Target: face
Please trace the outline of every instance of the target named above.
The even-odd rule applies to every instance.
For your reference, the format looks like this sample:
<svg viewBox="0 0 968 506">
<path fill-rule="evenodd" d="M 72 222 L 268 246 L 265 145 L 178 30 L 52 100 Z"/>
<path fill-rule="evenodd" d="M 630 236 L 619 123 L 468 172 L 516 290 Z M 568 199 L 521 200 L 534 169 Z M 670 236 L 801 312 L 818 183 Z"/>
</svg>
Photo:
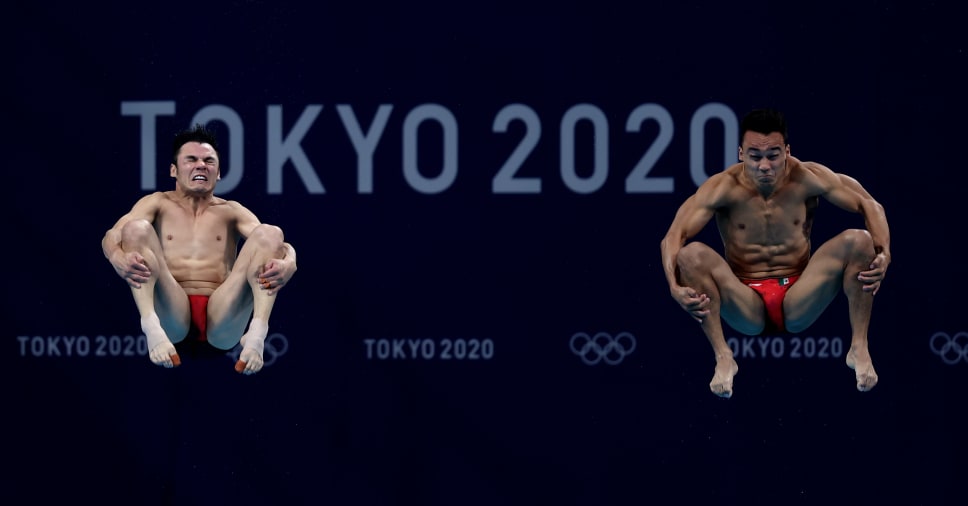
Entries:
<svg viewBox="0 0 968 506">
<path fill-rule="evenodd" d="M 170 175 L 176 179 L 176 184 L 190 193 L 205 193 L 212 192 L 219 177 L 219 162 L 217 153 L 209 143 L 189 142 L 181 147 L 176 158 L 177 165 L 173 163 L 170 168 Z"/>
<path fill-rule="evenodd" d="M 758 186 L 772 186 L 785 175 L 786 165 L 786 160 L 790 153 L 789 145 L 785 144 L 781 133 L 775 132 L 766 135 L 757 132 L 747 131 L 744 135 L 739 151 L 739 160 L 745 164 L 745 172 L 752 182 Z"/>
</svg>

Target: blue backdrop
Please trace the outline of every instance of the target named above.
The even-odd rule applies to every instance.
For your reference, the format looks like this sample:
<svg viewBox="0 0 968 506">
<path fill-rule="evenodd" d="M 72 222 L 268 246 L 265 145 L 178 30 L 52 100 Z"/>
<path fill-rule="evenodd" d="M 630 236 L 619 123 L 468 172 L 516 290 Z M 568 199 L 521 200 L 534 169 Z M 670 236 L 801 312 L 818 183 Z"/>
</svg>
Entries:
<svg viewBox="0 0 968 506">
<path fill-rule="evenodd" d="M 810 504 L 858 500 L 896 504 L 963 504 L 968 335 L 960 289 L 966 278 L 962 216 L 966 49 L 962 8 L 935 3 L 872 1 L 819 5 L 694 2 L 630 5 L 433 4 L 225 1 L 210 2 L 17 3 L 7 15 L 3 37 L 7 174 L 5 336 L 8 436 L 6 492 L 30 505 L 80 499 L 109 504 L 576 504 L 686 504 L 704 500 Z M 727 331 L 741 368 L 732 400 L 719 400 L 707 390 L 715 361 L 702 334 L 668 295 L 657 247 L 678 205 L 708 176 L 735 160 L 738 117 L 760 105 L 780 108 L 788 115 L 792 153 L 857 177 L 889 211 L 894 261 L 877 301 L 869 339 L 881 382 L 871 393 L 859 394 L 843 358 L 851 338 L 843 296 L 802 336 L 749 338 Z M 171 134 L 195 122 L 209 123 L 223 141 L 221 196 L 241 201 L 264 221 L 280 225 L 298 252 L 299 271 L 275 304 L 263 373 L 245 378 L 232 372 L 233 357 L 187 358 L 177 370 L 150 365 L 129 291 L 100 253 L 102 234 L 145 192 L 174 188 L 168 173 Z M 859 217 L 821 203 L 813 236 L 817 244 L 845 228 L 862 226 Z M 701 238 L 718 243 L 711 227 Z"/>
</svg>

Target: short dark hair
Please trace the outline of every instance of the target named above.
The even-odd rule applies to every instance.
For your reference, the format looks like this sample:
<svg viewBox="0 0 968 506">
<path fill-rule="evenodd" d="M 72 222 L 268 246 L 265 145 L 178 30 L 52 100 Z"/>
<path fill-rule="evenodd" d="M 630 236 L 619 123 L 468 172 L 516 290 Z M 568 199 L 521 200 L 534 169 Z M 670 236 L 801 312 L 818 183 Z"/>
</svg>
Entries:
<svg viewBox="0 0 968 506">
<path fill-rule="evenodd" d="M 767 135 L 774 132 L 779 132 L 783 138 L 784 144 L 789 144 L 788 137 L 787 123 L 782 113 L 774 109 L 765 108 L 761 109 L 755 109 L 748 113 L 742 120 L 740 126 L 740 133 L 739 140 L 741 144 L 747 131 L 751 131 Z"/>
<path fill-rule="evenodd" d="M 189 142 L 207 143 L 218 153 L 217 138 L 213 131 L 209 130 L 202 124 L 198 123 L 193 127 L 177 132 L 173 140 L 172 163 L 177 164 L 177 156 L 182 146 Z"/>
</svg>

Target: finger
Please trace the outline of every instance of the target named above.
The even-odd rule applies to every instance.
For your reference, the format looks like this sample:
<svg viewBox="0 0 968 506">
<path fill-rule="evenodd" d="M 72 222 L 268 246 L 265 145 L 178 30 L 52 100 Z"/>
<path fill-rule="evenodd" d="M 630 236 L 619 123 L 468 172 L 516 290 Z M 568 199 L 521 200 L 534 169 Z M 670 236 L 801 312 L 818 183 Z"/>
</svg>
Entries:
<svg viewBox="0 0 968 506">
<path fill-rule="evenodd" d="M 170 355 L 173 367 L 178 367 L 181 363 L 179 355 L 176 353 Z"/>
<path fill-rule="evenodd" d="M 234 368 L 235 371 L 240 374 L 244 372 L 246 366 L 246 362 L 241 361 L 243 360 L 238 360 L 235 365 Z"/>
</svg>

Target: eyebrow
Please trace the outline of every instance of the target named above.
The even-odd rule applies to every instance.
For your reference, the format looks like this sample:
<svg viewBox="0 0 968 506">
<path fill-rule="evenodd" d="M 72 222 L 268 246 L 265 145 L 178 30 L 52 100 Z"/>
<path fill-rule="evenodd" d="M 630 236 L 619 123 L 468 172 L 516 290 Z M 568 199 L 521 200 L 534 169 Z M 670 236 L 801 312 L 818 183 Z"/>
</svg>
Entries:
<svg viewBox="0 0 968 506">
<path fill-rule="evenodd" d="M 763 151 L 780 151 L 782 147 L 776 146 L 778 147 L 774 147 L 768 148 Z M 760 152 L 761 150 L 757 148 L 753 147 L 750 147 L 745 150 L 748 152 Z"/>
</svg>

